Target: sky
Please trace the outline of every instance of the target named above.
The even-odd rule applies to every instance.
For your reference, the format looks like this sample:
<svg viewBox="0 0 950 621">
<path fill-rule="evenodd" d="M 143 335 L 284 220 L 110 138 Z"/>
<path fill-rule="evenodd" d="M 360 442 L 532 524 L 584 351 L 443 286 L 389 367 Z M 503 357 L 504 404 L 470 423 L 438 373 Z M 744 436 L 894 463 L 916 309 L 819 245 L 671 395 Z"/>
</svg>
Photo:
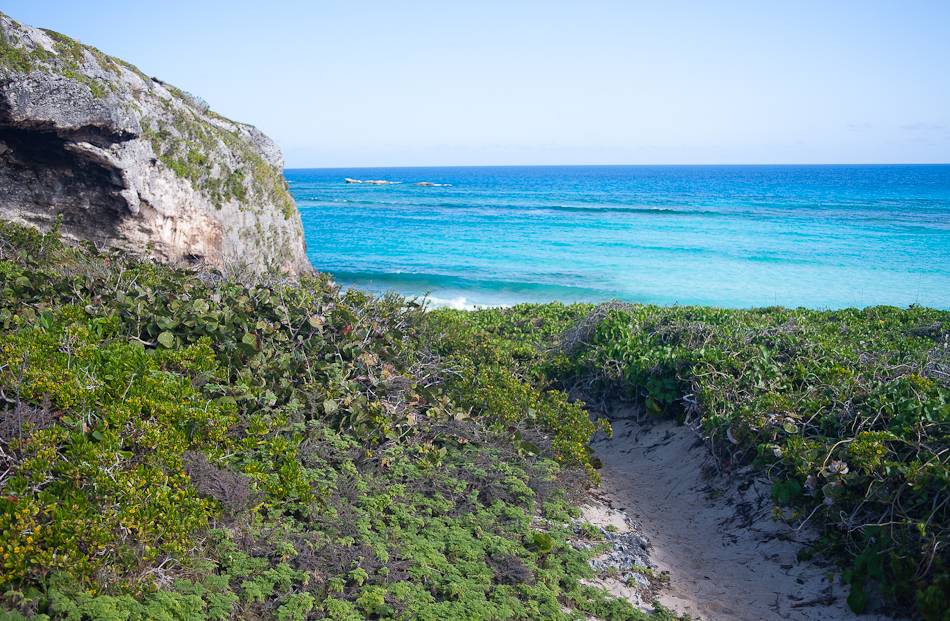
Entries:
<svg viewBox="0 0 950 621">
<path fill-rule="evenodd" d="M 287 168 L 481 165 L 950 163 L 950 1 L 831 0 L 689 2 L 518 0 L 288 1 L 3 0 L 0 11 L 23 23 L 64 33 L 206 100 L 221 115 L 257 126 L 281 146 Z"/>
</svg>

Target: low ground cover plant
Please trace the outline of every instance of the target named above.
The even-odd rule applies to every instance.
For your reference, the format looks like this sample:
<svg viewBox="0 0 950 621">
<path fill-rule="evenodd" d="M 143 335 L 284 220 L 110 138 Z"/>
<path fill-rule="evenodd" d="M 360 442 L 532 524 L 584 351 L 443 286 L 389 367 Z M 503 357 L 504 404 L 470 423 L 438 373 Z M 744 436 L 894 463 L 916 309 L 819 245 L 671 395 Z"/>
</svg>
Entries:
<svg viewBox="0 0 950 621">
<path fill-rule="evenodd" d="M 339 291 L 326 277 L 291 283 L 278 278 L 180 270 L 88 245 L 74 249 L 52 233 L 0 222 L 0 616 L 13 619 L 580 619 L 586 614 L 617 620 L 647 618 L 643 612 L 580 581 L 593 575 L 584 552 L 568 543 L 570 503 L 596 482 L 586 442 L 597 427 L 564 393 L 553 390 L 532 347 L 518 353 L 474 328 L 423 312 L 419 304 L 399 297 Z M 659 605 L 654 618 L 674 618 Z"/>
</svg>

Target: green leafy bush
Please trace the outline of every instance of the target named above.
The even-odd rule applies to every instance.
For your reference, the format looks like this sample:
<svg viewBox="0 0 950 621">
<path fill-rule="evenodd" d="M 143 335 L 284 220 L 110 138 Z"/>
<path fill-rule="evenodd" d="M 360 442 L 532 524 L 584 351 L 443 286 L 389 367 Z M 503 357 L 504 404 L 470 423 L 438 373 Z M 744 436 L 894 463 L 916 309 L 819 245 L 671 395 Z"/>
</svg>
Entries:
<svg viewBox="0 0 950 621">
<path fill-rule="evenodd" d="M 663 308 L 629 305 L 604 312 L 582 347 L 575 349 L 560 378 L 563 386 L 582 384 L 640 399 L 647 411 L 701 423 L 724 467 L 752 461 L 766 469 L 774 481 L 773 499 L 792 513 L 776 513 L 797 523 L 813 521 L 824 529 L 820 546 L 840 558 L 852 587 L 849 602 L 857 612 L 865 607 L 867 577 L 878 581 L 885 596 L 907 606 L 926 601 L 934 610 L 950 604 L 930 586 L 940 581 L 950 538 L 950 391 L 949 312 L 913 306 L 905 310 L 889 307 L 819 311 L 772 308 L 744 311 L 694 307 Z"/>
<path fill-rule="evenodd" d="M 0 608 L 13 615 L 79 618 L 469 619 L 480 618 L 569 619 L 588 611 L 613 619 L 644 618 L 641 612 L 578 581 L 591 574 L 586 553 L 569 546 L 567 528 L 538 533 L 531 524 L 543 512 L 559 515 L 572 510 L 565 501 L 588 483 L 586 442 L 595 428 L 579 405 L 552 389 L 541 373 L 542 360 L 530 347 L 511 352 L 504 341 L 487 341 L 460 325 L 450 343 L 435 338 L 443 319 L 396 295 L 377 297 L 354 291 L 342 293 L 324 278 L 295 283 L 256 276 L 250 284 L 216 271 L 196 274 L 91 247 L 71 248 L 57 236 L 0 222 L 0 461 Z"/>
<path fill-rule="evenodd" d="M 950 524 L 950 313 L 913 306 L 909 308 L 878 307 L 832 311 L 775 308 L 736 310 L 702 307 L 658 307 L 615 303 L 598 306 L 529 305 L 472 312 L 440 311 L 443 338 L 435 340 L 448 350 L 460 349 L 477 362 L 475 375 L 469 365 L 464 384 L 482 390 L 504 383 L 499 370 L 512 370 L 581 397 L 635 399 L 647 412 L 702 426 L 722 468 L 754 462 L 770 474 L 777 518 L 817 524 L 823 533 L 817 548 L 836 557 L 851 588 L 849 603 L 858 612 L 865 607 L 868 585 L 874 580 L 888 599 L 936 620 L 950 607 L 946 591 Z M 478 354 L 482 349 L 498 359 Z"/>
</svg>

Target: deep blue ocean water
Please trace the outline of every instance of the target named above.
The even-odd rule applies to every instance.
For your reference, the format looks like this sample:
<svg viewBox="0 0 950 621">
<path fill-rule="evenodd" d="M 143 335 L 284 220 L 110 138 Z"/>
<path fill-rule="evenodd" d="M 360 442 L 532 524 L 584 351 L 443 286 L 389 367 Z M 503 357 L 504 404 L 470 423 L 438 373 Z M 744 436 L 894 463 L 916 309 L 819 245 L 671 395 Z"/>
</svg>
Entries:
<svg viewBox="0 0 950 621">
<path fill-rule="evenodd" d="M 529 302 L 618 300 L 666 305 L 699 304 L 739 308 L 770 306 L 833 308 L 916 304 L 950 310 L 950 165 L 807 166 L 579 166 L 294 169 L 284 170 L 302 217 L 311 263 L 319 270 L 332 273 L 337 283 L 377 292 L 391 290 L 458 307 Z M 391 185 L 350 184 L 345 178 L 394 181 Z M 418 181 L 439 186 L 415 186 Z"/>
</svg>

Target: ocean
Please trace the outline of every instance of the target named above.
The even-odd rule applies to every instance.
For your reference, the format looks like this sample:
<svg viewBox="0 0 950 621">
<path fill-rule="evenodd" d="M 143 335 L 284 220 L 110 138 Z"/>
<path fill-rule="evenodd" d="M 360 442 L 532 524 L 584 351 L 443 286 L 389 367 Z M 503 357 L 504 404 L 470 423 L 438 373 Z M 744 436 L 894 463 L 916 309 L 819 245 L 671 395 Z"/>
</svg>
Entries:
<svg viewBox="0 0 950 621">
<path fill-rule="evenodd" d="M 311 263 L 343 285 L 379 293 L 393 290 L 408 296 L 428 296 L 430 304 L 465 308 L 533 302 L 599 302 L 613 299 L 658 305 L 697 304 L 736 308 L 775 306 L 831 309 L 877 305 L 919 305 L 950 310 L 950 165 L 778 165 L 774 166 L 569 166 L 289 169 L 284 172 L 301 214 Z M 386 185 L 347 183 L 345 179 L 392 181 Z"/>
</svg>

